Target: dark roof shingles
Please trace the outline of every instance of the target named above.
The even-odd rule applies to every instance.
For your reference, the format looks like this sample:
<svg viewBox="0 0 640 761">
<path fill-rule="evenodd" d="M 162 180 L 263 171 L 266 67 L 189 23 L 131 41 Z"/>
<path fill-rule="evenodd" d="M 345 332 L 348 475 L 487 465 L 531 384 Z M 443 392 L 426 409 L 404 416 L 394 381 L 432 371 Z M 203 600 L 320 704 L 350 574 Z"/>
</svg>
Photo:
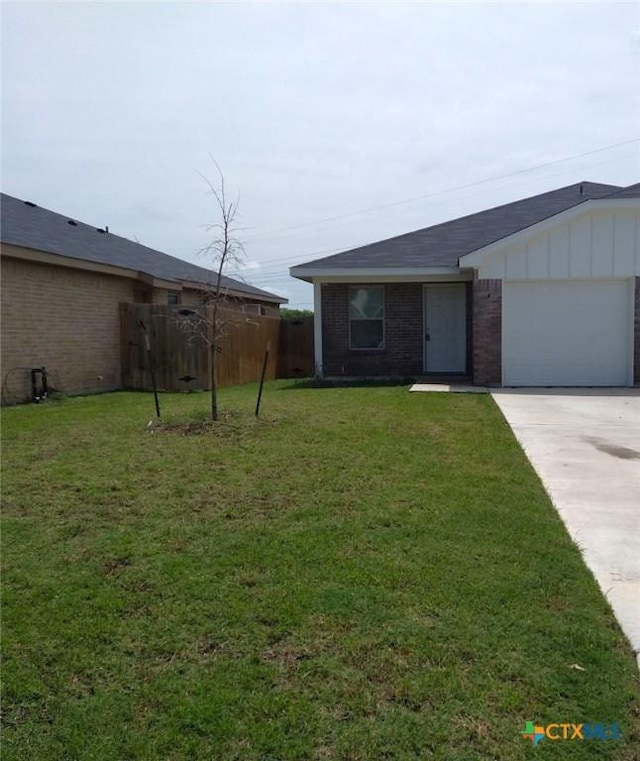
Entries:
<svg viewBox="0 0 640 761">
<path fill-rule="evenodd" d="M 72 219 L 75 224 L 68 224 L 71 218 L 31 204 L 3 193 L 0 196 L 1 203 L 0 220 L 1 239 L 4 243 L 88 261 L 142 272 L 160 279 L 201 283 L 216 282 L 209 269 L 185 261 L 111 233 L 99 232 L 97 228 Z M 286 301 L 278 296 L 235 279 L 222 276 L 223 287 L 257 297 L 271 300 Z"/>
<path fill-rule="evenodd" d="M 636 184 L 628 186 L 607 196 L 609 198 L 613 199 L 636 198 L 640 198 L 640 183 L 636 183 Z"/>
<path fill-rule="evenodd" d="M 618 186 L 583 182 L 538 195 L 405 234 L 305 263 L 300 267 L 331 268 L 438 267 L 456 267 L 460 257 L 519 231 L 558 213 L 591 199 L 600 198 L 621 190 Z"/>
</svg>

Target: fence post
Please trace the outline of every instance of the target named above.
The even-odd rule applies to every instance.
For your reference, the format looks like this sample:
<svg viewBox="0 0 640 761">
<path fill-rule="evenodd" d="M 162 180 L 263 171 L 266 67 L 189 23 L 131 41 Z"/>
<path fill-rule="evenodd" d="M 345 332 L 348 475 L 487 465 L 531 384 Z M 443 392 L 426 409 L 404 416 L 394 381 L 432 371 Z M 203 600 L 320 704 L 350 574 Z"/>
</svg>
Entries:
<svg viewBox="0 0 640 761">
<path fill-rule="evenodd" d="M 267 366 L 269 356 L 270 346 L 270 341 L 267 341 L 266 350 L 264 355 L 264 359 L 262 369 L 258 395 L 255 411 L 255 416 L 258 417 L 261 399 Z"/>
</svg>

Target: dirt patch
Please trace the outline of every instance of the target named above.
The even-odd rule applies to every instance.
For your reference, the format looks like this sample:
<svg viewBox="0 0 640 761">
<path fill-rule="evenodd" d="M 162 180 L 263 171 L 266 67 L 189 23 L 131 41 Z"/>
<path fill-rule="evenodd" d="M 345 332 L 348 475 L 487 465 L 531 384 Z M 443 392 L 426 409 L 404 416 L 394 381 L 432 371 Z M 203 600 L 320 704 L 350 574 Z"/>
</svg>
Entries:
<svg viewBox="0 0 640 761">
<path fill-rule="evenodd" d="M 148 430 L 152 433 L 164 433 L 175 434 L 185 436 L 210 434 L 217 435 L 232 435 L 237 432 L 242 427 L 234 414 L 230 413 L 220 413 L 219 419 L 215 421 L 208 419 L 185 421 L 173 421 L 169 422 L 161 421 L 152 423 L 148 426 Z"/>
<path fill-rule="evenodd" d="M 311 653 L 305 648 L 295 648 L 291 646 L 284 646 L 272 649 L 268 649 L 263 652 L 263 661 L 288 669 L 296 668 L 299 663 L 312 657 Z"/>
<path fill-rule="evenodd" d="M 205 435 L 220 438 L 238 438 L 254 434 L 260 429 L 274 425 L 275 421 L 268 418 L 252 418 L 244 417 L 234 412 L 221 412 L 217 421 L 206 419 L 187 421 L 162 421 L 150 423 L 147 427 L 149 432 L 153 434 L 171 434 L 181 436 L 198 436 Z"/>
<path fill-rule="evenodd" d="M 108 577 L 118 576 L 123 569 L 132 565 L 132 560 L 128 557 L 117 557 L 106 561 L 103 565 L 103 573 Z"/>
</svg>

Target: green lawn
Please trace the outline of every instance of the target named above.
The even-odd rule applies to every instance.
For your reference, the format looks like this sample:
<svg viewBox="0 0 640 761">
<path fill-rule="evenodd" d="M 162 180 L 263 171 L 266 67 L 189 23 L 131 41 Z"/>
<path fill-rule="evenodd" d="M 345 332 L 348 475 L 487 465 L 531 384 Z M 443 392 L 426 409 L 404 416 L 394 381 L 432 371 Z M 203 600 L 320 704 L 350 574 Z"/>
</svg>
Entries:
<svg viewBox="0 0 640 761">
<path fill-rule="evenodd" d="M 398 759 L 487 760 L 612 758 L 636 761 L 640 758 L 640 693 L 634 659 L 605 602 L 489 395 L 408 394 L 406 387 L 304 388 L 282 381 L 265 387 L 263 420 L 253 421 L 254 385 L 222 391 L 221 406 L 228 414 L 215 431 L 147 430 L 154 403 L 148 394 L 121 393 L 3 410 L 3 665 L 4 760 L 256 759 Z M 620 741 L 543 741 L 535 748 L 520 736 L 528 719 L 539 723 L 618 722 Z M 161 396 L 166 419 L 201 419 L 208 406 L 206 394 Z"/>
</svg>

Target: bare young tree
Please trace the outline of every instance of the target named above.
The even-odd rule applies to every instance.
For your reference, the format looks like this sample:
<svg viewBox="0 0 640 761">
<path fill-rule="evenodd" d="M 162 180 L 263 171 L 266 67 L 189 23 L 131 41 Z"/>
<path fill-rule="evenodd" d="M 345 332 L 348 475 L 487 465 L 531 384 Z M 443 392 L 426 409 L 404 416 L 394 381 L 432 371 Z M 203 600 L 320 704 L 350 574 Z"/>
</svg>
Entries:
<svg viewBox="0 0 640 761">
<path fill-rule="evenodd" d="M 228 289 L 224 284 L 224 273 L 230 265 L 238 266 L 244 260 L 244 247 L 236 236 L 237 230 L 236 226 L 239 197 L 234 200 L 229 200 L 226 189 L 224 175 L 218 163 L 214 160 L 218 175 L 218 185 L 214 185 L 207 177 L 203 177 L 213 198 L 218 221 L 208 225 L 206 229 L 212 236 L 212 240 L 199 252 L 207 257 L 211 265 L 212 278 L 207 282 L 201 284 L 203 292 L 203 304 L 199 307 L 178 310 L 177 316 L 181 326 L 193 338 L 199 338 L 205 342 L 209 350 L 209 374 L 211 394 L 211 403 L 210 414 L 213 421 L 217 420 L 219 414 L 216 375 L 216 356 L 221 352 L 220 342 L 225 326 L 231 318 L 224 308 L 228 299 Z"/>
</svg>

